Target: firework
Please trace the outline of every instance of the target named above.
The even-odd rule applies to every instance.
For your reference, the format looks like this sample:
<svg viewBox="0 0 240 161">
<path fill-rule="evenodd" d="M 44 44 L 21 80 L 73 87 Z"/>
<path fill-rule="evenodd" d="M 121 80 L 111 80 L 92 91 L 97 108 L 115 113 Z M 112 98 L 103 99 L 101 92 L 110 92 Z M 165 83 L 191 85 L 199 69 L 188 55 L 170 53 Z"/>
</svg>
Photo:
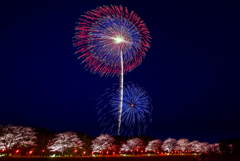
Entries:
<svg viewBox="0 0 240 161">
<path fill-rule="evenodd" d="M 143 22 L 132 10 L 130 15 L 126 7 L 125 9 L 121 6 L 103 6 L 88 12 L 80 20 L 76 28 L 77 32 L 74 38 L 74 46 L 78 47 L 77 53 L 81 52 L 83 54 L 78 58 L 82 58 L 84 63 L 86 63 L 85 67 L 94 73 L 100 73 L 101 76 L 106 75 L 112 75 L 110 76 L 119 75 L 120 79 L 119 91 L 119 95 L 118 126 L 118 134 L 120 131 L 121 121 L 123 93 L 123 74 L 132 70 L 137 66 L 141 64 L 142 60 L 145 56 L 145 52 L 150 46 L 150 36 L 146 26 Z"/>
<path fill-rule="evenodd" d="M 121 56 L 122 54 L 123 70 L 124 73 L 128 72 L 132 70 L 141 63 L 143 58 L 145 57 L 145 53 L 150 46 L 150 36 L 146 26 L 142 20 L 133 12 L 129 13 L 126 7 L 125 9 L 121 6 L 103 6 L 87 12 L 80 20 L 77 27 L 74 28 L 78 31 L 74 37 L 74 46 L 78 47 L 77 53 L 83 53 L 78 58 L 82 58 L 84 63 L 86 63 L 86 68 L 95 73 L 100 73 L 100 75 L 112 76 L 121 74 Z"/>
<path fill-rule="evenodd" d="M 120 133 L 124 135 L 130 135 L 137 134 L 139 135 L 145 132 L 147 125 L 151 122 L 152 112 L 151 100 L 146 91 L 141 87 L 132 83 L 128 83 L 124 85 L 123 94 L 123 100 L 121 125 L 121 129 Z M 106 92 L 99 98 L 100 100 L 97 107 L 97 114 L 101 123 L 101 127 L 103 127 L 103 131 L 111 134 L 116 135 L 116 128 L 118 116 L 118 112 L 119 108 L 118 109 L 119 99 L 119 90 L 116 84 L 111 88 L 106 90 Z"/>
</svg>

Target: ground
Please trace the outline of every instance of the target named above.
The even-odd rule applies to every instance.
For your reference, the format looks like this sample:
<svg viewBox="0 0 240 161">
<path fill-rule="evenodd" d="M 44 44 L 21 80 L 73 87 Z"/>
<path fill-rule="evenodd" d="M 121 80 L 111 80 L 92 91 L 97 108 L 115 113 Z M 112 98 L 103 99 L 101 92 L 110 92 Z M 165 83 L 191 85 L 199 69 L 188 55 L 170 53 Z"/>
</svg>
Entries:
<svg viewBox="0 0 240 161">
<path fill-rule="evenodd" d="M 198 156 L 155 156 L 157 157 L 153 156 L 149 157 L 146 156 L 142 157 L 74 157 L 50 158 L 32 157 L 4 157 L 0 158 L 0 161 L 112 161 L 110 160 L 119 161 L 200 161 L 200 157 Z M 209 159 L 211 158 L 206 158 L 205 161 L 239 161 L 240 159 L 240 158 L 234 158 L 218 157 L 220 158 Z"/>
</svg>

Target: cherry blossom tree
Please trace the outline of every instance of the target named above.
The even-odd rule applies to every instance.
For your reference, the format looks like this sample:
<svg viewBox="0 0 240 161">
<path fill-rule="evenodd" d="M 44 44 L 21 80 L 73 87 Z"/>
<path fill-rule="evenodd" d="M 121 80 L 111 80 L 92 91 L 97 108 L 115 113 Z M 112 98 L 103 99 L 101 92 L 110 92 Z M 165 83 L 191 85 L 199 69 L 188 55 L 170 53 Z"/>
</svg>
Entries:
<svg viewBox="0 0 240 161">
<path fill-rule="evenodd" d="M 10 150 L 12 150 L 15 146 L 15 148 L 22 147 L 27 147 L 34 146 L 35 144 L 35 140 L 36 138 L 35 133 L 32 128 L 28 127 L 17 126 L 7 125 L 7 126 L 2 128 L 2 134 L 0 137 L 0 148 L 4 148 L 8 153 L 7 155 L 9 154 Z"/>
<path fill-rule="evenodd" d="M 1 137 L 3 130 L 3 128 L 0 124 L 0 135 Z"/>
<path fill-rule="evenodd" d="M 214 152 L 219 152 L 220 149 L 219 144 L 220 143 L 217 143 L 213 144 L 209 144 L 209 151 Z"/>
<path fill-rule="evenodd" d="M 188 139 L 179 139 L 176 144 L 175 150 L 183 151 L 183 152 L 189 149 L 190 145 L 190 143 Z"/>
<path fill-rule="evenodd" d="M 62 153 L 62 157 L 64 153 L 64 152 L 69 149 L 72 149 L 77 148 L 81 149 L 83 144 L 81 140 L 78 137 L 76 133 L 72 132 L 63 132 L 65 133 L 61 133 L 57 134 L 55 138 L 51 140 L 47 148 L 51 150 L 49 151 L 57 151 Z"/>
<path fill-rule="evenodd" d="M 134 139 L 129 139 L 126 144 L 123 144 L 121 148 L 122 151 L 131 151 L 134 155 L 134 153 L 137 149 L 138 148 L 143 145 L 143 141 L 141 139 L 137 138 L 132 138 Z"/>
<path fill-rule="evenodd" d="M 116 140 L 109 135 L 107 134 L 103 135 L 105 134 L 101 134 L 101 135 L 92 141 L 92 143 L 91 147 L 93 151 L 94 152 L 98 152 L 102 151 L 102 154 L 106 154 L 104 153 L 108 150 L 110 150 L 114 148 L 114 144 L 112 143 Z"/>
<path fill-rule="evenodd" d="M 231 153 L 232 153 L 233 149 L 234 148 L 232 144 L 229 144 L 227 147 L 229 148 Z"/>
<path fill-rule="evenodd" d="M 169 138 L 163 142 L 162 148 L 165 152 L 166 151 L 170 152 L 175 149 L 176 145 L 176 143 L 177 143 L 175 139 Z"/>
<path fill-rule="evenodd" d="M 150 140 L 146 148 L 145 149 L 145 150 L 150 151 L 154 151 L 154 149 L 156 154 L 158 150 L 159 152 L 159 148 L 160 149 L 162 144 L 163 144 L 161 140 L 152 140 L 151 142 Z"/>
<path fill-rule="evenodd" d="M 194 141 L 190 143 L 190 150 L 195 152 L 199 152 L 203 150 L 202 148 L 202 144 L 198 141 Z"/>
<path fill-rule="evenodd" d="M 202 142 L 204 143 L 200 143 L 200 146 L 201 150 L 199 151 L 204 152 L 209 152 L 210 151 L 210 147 L 208 142 Z"/>
</svg>

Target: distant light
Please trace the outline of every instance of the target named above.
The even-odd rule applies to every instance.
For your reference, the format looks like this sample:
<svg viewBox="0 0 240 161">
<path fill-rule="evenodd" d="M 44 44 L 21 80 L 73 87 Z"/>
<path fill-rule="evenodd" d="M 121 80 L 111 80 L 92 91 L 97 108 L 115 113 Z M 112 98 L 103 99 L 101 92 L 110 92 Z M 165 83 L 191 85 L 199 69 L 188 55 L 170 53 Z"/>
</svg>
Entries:
<svg viewBox="0 0 240 161">
<path fill-rule="evenodd" d="M 20 150 L 16 150 L 16 153 L 20 152 L 18 151 Z"/>
<path fill-rule="evenodd" d="M 83 154 L 87 153 L 85 152 L 84 150 Z"/>
<path fill-rule="evenodd" d="M 77 150 L 73 151 L 76 153 L 77 153 Z"/>
<path fill-rule="evenodd" d="M 115 155 L 115 152 L 113 152 L 113 155 Z"/>
<path fill-rule="evenodd" d="M 32 152 L 33 151 L 28 152 L 31 154 Z"/>
<path fill-rule="evenodd" d="M 42 152 L 45 152 L 45 150 L 42 150 Z"/>
<path fill-rule="evenodd" d="M 55 157 L 55 154 L 51 156 L 51 157 Z"/>
</svg>

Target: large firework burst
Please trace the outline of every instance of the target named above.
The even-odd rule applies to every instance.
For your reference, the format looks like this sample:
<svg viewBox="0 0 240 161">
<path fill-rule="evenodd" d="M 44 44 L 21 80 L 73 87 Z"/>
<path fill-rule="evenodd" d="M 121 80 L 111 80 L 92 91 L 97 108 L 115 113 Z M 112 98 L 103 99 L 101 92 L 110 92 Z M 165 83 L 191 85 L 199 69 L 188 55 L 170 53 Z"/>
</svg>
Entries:
<svg viewBox="0 0 240 161">
<path fill-rule="evenodd" d="M 131 135 L 136 134 L 140 135 L 140 134 L 144 133 L 149 123 L 151 122 L 152 112 L 151 100 L 147 93 L 143 88 L 138 85 L 132 83 L 128 83 L 124 85 L 123 96 L 122 118 L 121 122 L 122 124 L 120 133 L 124 135 Z M 116 85 L 113 85 L 113 87 L 106 90 L 106 92 L 98 99 L 100 100 L 97 106 L 97 114 L 101 123 L 101 127 L 103 127 L 103 131 L 114 135 L 116 134 L 117 120 L 118 118 L 119 90 Z"/>
<path fill-rule="evenodd" d="M 81 52 L 83 54 L 78 58 L 82 58 L 84 63 L 86 63 L 86 68 L 95 73 L 99 73 L 106 76 L 110 75 L 112 76 L 121 74 L 121 53 L 122 51 L 123 67 L 123 72 L 125 73 L 132 70 L 141 63 L 146 51 L 150 46 L 150 36 L 146 26 L 142 20 L 132 11 L 129 13 L 126 7 L 125 9 L 121 6 L 103 6 L 87 12 L 83 16 L 75 29 L 77 30 L 76 34 L 74 37 L 74 46 L 78 47 L 77 53 Z"/>
</svg>

